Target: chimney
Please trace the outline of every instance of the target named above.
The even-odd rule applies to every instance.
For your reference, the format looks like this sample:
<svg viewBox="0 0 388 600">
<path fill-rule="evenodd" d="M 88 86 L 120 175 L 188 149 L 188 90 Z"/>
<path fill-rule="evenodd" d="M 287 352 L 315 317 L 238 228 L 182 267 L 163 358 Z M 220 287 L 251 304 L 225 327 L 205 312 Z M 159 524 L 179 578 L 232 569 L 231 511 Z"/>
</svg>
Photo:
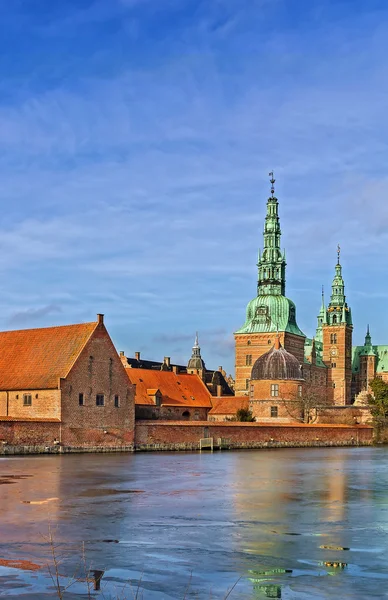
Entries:
<svg viewBox="0 0 388 600">
<path fill-rule="evenodd" d="M 219 366 L 218 369 L 218 371 L 222 372 L 223 371 L 223 367 L 221 366 Z"/>
<path fill-rule="evenodd" d="M 172 371 L 176 374 L 179 374 L 179 366 L 177 365 L 173 365 L 172 367 Z"/>
<path fill-rule="evenodd" d="M 164 361 L 163 361 L 166 366 L 169 367 L 170 367 L 170 357 L 166 356 L 164 357 Z"/>
<path fill-rule="evenodd" d="M 140 352 L 138 351 L 139 352 L 135 352 L 135 359 L 139 361 L 140 361 Z"/>
<path fill-rule="evenodd" d="M 120 351 L 119 353 L 120 357 L 124 357 L 125 356 L 124 351 Z"/>
<path fill-rule="evenodd" d="M 222 395 L 222 387 L 219 383 L 217 386 L 217 397 L 221 397 Z"/>
<path fill-rule="evenodd" d="M 97 314 L 97 320 L 99 325 L 102 325 L 104 322 L 104 314 Z"/>
</svg>

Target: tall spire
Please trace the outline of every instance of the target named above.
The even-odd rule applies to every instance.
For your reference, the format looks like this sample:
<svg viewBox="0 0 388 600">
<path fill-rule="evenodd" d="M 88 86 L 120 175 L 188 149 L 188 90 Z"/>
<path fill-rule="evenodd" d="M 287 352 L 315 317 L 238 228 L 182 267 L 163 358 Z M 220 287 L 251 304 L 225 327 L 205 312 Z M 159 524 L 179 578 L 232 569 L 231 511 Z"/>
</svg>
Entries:
<svg viewBox="0 0 388 600">
<path fill-rule="evenodd" d="M 335 275 L 332 284 L 332 291 L 328 308 L 328 312 L 329 324 L 347 323 L 348 325 L 352 325 L 351 312 L 346 302 L 344 278 L 342 276 L 342 267 L 340 263 L 340 253 L 341 249 L 338 243 L 337 250 L 337 262 L 335 266 Z"/>
<path fill-rule="evenodd" d="M 267 201 L 267 211 L 263 235 L 264 241 L 263 253 L 259 253 L 258 270 L 258 295 L 285 295 L 285 256 L 282 256 L 280 245 L 281 232 L 278 214 L 278 201 L 275 195 L 275 190 L 274 186 L 275 180 L 273 170 L 269 174 L 271 183 L 270 194 Z"/>
<path fill-rule="evenodd" d="M 315 337 L 316 341 L 321 342 L 323 341 L 322 326 L 322 325 L 327 323 L 327 317 L 325 304 L 324 297 L 324 287 L 322 284 L 321 297 L 321 306 L 317 319 L 317 324 L 316 335 Z"/>
</svg>

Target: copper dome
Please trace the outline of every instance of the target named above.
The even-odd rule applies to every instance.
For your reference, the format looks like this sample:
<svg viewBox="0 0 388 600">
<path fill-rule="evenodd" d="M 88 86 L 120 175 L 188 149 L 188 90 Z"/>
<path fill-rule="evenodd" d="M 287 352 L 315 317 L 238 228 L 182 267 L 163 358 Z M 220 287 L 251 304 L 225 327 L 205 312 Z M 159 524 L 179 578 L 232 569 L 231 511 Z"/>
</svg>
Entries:
<svg viewBox="0 0 388 600">
<path fill-rule="evenodd" d="M 302 380 L 303 378 L 301 367 L 296 357 L 284 349 L 277 338 L 273 347 L 266 353 L 257 359 L 252 368 L 251 377 L 252 380 Z"/>
</svg>

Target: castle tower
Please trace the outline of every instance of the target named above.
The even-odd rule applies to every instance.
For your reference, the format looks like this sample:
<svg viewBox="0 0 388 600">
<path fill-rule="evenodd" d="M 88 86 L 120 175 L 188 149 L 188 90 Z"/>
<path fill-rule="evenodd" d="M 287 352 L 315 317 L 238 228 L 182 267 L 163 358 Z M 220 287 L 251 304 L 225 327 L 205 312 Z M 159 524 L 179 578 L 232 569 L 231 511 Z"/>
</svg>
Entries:
<svg viewBox="0 0 388 600">
<path fill-rule="evenodd" d="M 206 369 L 205 364 L 202 358 L 198 338 L 198 331 L 196 334 L 194 346 L 192 348 L 192 353 L 191 357 L 188 362 L 187 369 L 188 374 L 198 374 L 203 380 L 205 373 Z"/>
<path fill-rule="evenodd" d="M 246 312 L 246 320 L 243 326 L 235 332 L 235 367 L 236 371 L 235 382 L 235 391 L 236 395 L 248 393 L 252 366 L 257 359 L 271 348 L 278 333 L 280 342 L 285 349 L 296 357 L 301 365 L 304 360 L 304 344 L 305 336 L 296 323 L 296 311 L 294 303 L 285 296 L 285 270 L 286 266 L 285 255 L 280 249 L 281 232 L 278 211 L 278 200 L 275 195 L 273 172 L 270 172 L 271 194 L 267 201 L 267 205 L 263 237 L 263 252 L 259 251 L 258 270 L 257 296 L 249 302 Z"/>
<path fill-rule="evenodd" d="M 329 304 L 326 311 L 325 320 L 322 325 L 323 353 L 323 360 L 328 368 L 328 400 L 332 400 L 337 405 L 351 404 L 352 367 L 351 363 L 352 347 L 352 322 L 351 311 L 346 302 L 345 289 L 340 262 L 340 249 L 338 245 L 337 258 L 337 263 L 335 267 L 335 274 L 332 285 L 332 292 Z"/>
<path fill-rule="evenodd" d="M 364 391 L 371 392 L 369 384 L 374 379 L 376 371 L 376 352 L 373 347 L 370 333 L 368 324 L 364 345 L 360 353 L 359 372 L 359 377 L 360 391 Z"/>
</svg>

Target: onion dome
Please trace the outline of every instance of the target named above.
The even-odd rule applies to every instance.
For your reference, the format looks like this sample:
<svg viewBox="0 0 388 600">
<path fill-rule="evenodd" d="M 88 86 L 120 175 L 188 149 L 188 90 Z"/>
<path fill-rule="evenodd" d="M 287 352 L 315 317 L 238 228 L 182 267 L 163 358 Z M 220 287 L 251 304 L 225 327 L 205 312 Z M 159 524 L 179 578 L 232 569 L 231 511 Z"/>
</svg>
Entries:
<svg viewBox="0 0 388 600">
<path fill-rule="evenodd" d="M 251 376 L 251 380 L 302 380 L 303 378 L 301 367 L 296 357 L 284 349 L 281 345 L 278 337 L 276 337 L 274 346 L 266 353 L 257 359 L 253 366 Z"/>
<path fill-rule="evenodd" d="M 200 348 L 198 340 L 198 333 L 196 333 L 195 341 L 194 345 L 192 349 L 192 355 L 188 362 L 187 369 L 198 370 L 203 370 L 206 368 L 203 360 L 201 356 Z"/>
</svg>

